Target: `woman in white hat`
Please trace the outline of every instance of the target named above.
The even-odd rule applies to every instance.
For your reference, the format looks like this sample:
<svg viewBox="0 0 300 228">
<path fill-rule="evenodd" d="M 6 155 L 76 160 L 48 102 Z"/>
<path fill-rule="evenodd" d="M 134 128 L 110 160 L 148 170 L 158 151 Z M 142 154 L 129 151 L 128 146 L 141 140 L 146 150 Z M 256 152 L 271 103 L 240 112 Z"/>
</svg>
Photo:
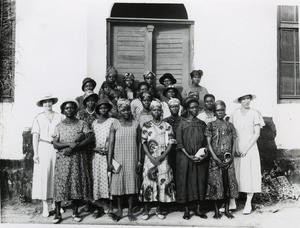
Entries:
<svg viewBox="0 0 300 228">
<path fill-rule="evenodd" d="M 259 153 L 257 145 L 257 140 L 260 135 L 260 130 L 265 124 L 263 119 L 260 113 L 255 110 L 250 108 L 250 101 L 257 97 L 253 94 L 244 93 L 233 102 L 240 103 L 241 107 L 235 110 L 232 114 L 230 118 L 230 122 L 232 122 L 236 130 L 237 134 L 237 147 L 234 162 L 238 184 L 239 192 L 243 192 L 247 193 L 247 198 L 245 206 L 243 212 L 245 214 L 250 214 L 252 209 L 251 205 L 251 201 L 255 192 L 261 192 L 261 170 Z M 229 209 L 235 209 L 236 207 L 234 200 L 231 200 L 231 203 Z"/>
<path fill-rule="evenodd" d="M 33 146 L 34 154 L 33 158 L 34 162 L 33 181 L 32 190 L 32 199 L 38 199 L 42 200 L 43 204 L 43 211 L 42 215 L 47 218 L 49 215 L 47 200 L 53 198 L 54 166 L 55 168 L 56 151 L 53 147 L 52 142 L 52 136 L 54 132 L 55 126 L 60 123 L 62 119 L 62 115 L 52 110 L 52 106 L 57 103 L 58 99 L 50 94 L 46 94 L 40 98 L 37 103 L 37 107 L 43 107 L 44 111 L 38 114 L 35 118 L 33 122 L 31 133 L 33 138 Z"/>
</svg>

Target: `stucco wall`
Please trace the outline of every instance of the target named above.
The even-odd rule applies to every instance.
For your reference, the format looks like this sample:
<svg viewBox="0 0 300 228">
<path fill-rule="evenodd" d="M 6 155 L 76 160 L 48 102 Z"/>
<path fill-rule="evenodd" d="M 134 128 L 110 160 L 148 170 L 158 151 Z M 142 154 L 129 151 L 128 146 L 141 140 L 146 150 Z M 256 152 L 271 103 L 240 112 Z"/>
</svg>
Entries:
<svg viewBox="0 0 300 228">
<path fill-rule="evenodd" d="M 25 127 L 30 127 L 33 119 L 40 110 L 35 105 L 36 98 L 44 92 L 48 91 L 59 97 L 59 103 L 54 108 L 58 112 L 60 102 L 68 97 L 76 97 L 82 93 L 80 88 L 82 79 L 88 75 L 96 80 L 98 84 L 95 91 L 99 90 L 100 84 L 104 79 L 106 64 L 106 19 L 109 15 L 114 1 L 108 0 L 103 1 L 93 0 L 44 0 L 17 0 L 16 87 L 15 104 L 0 104 L 0 158 L 22 159 L 22 132 Z M 252 107 L 261 111 L 262 115 L 273 117 L 277 130 L 276 142 L 280 148 L 300 148 L 300 141 L 297 136 L 297 129 L 300 129 L 300 104 L 277 104 L 277 4 L 284 4 L 296 5 L 299 1 L 243 0 L 187 0 L 185 1 L 146 1 L 155 3 L 163 2 L 184 3 L 188 13 L 189 19 L 195 21 L 194 34 L 194 65 L 196 69 L 201 69 L 205 72 L 201 83 L 219 99 L 224 100 L 227 104 L 228 115 L 239 106 L 231 103 L 242 90 L 249 90 L 257 95 L 259 99 L 253 100 Z M 142 1 L 120 0 L 116 2 L 146 2 Z"/>
</svg>

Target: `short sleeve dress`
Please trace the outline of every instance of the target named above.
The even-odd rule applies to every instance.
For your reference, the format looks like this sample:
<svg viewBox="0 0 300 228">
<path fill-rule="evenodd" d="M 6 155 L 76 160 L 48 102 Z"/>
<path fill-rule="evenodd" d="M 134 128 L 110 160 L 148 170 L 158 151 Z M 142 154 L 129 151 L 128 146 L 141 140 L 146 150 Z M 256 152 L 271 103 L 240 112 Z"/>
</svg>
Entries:
<svg viewBox="0 0 300 228">
<path fill-rule="evenodd" d="M 111 195 L 121 195 L 138 194 L 138 181 L 136 172 L 138 147 L 137 149 L 137 134 L 138 122 L 132 121 L 132 126 L 122 126 L 119 120 L 115 119 L 112 124 L 112 125 L 115 130 L 115 142 L 113 158 L 119 163 L 122 167 L 119 173 L 112 175 L 111 188 Z"/>
<path fill-rule="evenodd" d="M 234 163 L 231 164 L 227 170 L 218 166 L 215 161 L 211 156 L 210 158 L 209 164 L 208 181 L 208 185 L 207 190 L 206 199 L 213 200 L 218 200 L 226 198 L 224 197 L 234 198 L 238 197 L 238 186 L 235 174 Z M 236 137 L 236 133 L 233 124 L 223 120 L 224 121 L 215 121 L 208 123 L 205 133 L 206 136 L 211 137 L 211 144 L 214 151 L 217 157 L 223 162 L 225 162 L 225 153 L 229 153 L 232 154 L 232 149 L 233 143 Z"/>
<path fill-rule="evenodd" d="M 87 161 L 82 160 L 82 156 L 81 153 L 86 153 L 86 148 L 80 148 L 80 150 L 76 150 L 69 156 L 64 155 L 65 149 L 58 150 L 57 155 L 55 167 L 54 184 L 54 201 L 66 201 L 72 199 L 80 199 L 89 198 L 91 194 L 89 175 L 85 168 L 87 164 L 83 164 Z M 77 136 L 78 132 L 88 133 L 90 130 L 87 123 L 81 120 L 77 120 L 76 122 L 70 124 L 62 122 L 56 126 L 55 131 L 53 136 L 60 142 L 64 143 L 69 142 L 74 142 Z"/>
<path fill-rule="evenodd" d="M 110 194 L 109 193 L 109 187 L 107 167 L 107 155 L 102 155 L 98 153 L 94 153 L 93 156 L 92 162 L 93 184 L 93 198 L 94 200 L 98 200 L 104 198 L 109 198 Z M 108 141 L 110 128 L 111 125 L 114 120 L 114 118 L 108 118 L 105 122 L 101 123 L 98 122 L 98 120 L 95 120 L 92 125 L 92 129 L 95 135 L 96 145 L 97 148 L 105 147 L 105 145 Z"/>
<path fill-rule="evenodd" d="M 177 202 L 181 203 L 185 203 L 197 200 L 204 200 L 206 193 L 207 179 L 208 163 L 208 159 L 204 159 L 201 163 L 195 163 L 186 156 L 181 150 L 184 147 L 189 155 L 195 155 L 200 148 L 206 147 L 207 143 L 204 133 L 206 126 L 204 122 L 198 119 L 194 120 L 188 120 L 183 117 L 177 129 L 176 135 L 177 145 L 176 168 L 176 182 L 177 198 Z"/>
<path fill-rule="evenodd" d="M 38 154 L 39 158 L 39 163 L 34 165 L 33 173 L 32 192 L 32 199 L 38 199 L 45 200 L 53 198 L 54 173 L 56 156 L 56 148 L 55 150 L 52 143 L 53 139 L 52 136 L 54 132 L 55 127 L 60 123 L 62 119 L 62 115 L 55 112 L 52 120 L 48 120 L 44 112 L 37 115 L 33 122 L 31 133 L 35 133 L 39 134 Z"/>
<path fill-rule="evenodd" d="M 240 192 L 253 193 L 257 192 L 261 192 L 261 171 L 260 158 L 257 143 L 255 143 L 244 157 L 235 157 L 234 162 L 239 189 Z M 238 141 L 238 149 L 241 150 L 246 146 L 254 134 L 254 126 L 258 125 L 262 128 L 265 124 L 263 119 L 260 113 L 254 109 L 250 109 L 247 113 L 243 115 L 239 107 L 231 114 L 230 121 L 234 126 L 236 130 Z"/>
<path fill-rule="evenodd" d="M 145 156 L 143 171 L 143 182 L 141 188 L 139 197 L 140 201 L 149 202 L 157 201 L 162 202 L 175 202 L 175 184 L 173 180 L 173 173 L 168 163 L 168 156 L 156 167 L 152 164 L 148 156 Z M 170 139 L 174 139 L 174 136 L 172 128 L 168 123 L 163 121 L 158 124 L 154 123 L 153 120 L 144 124 L 142 130 L 142 143 L 146 143 L 150 153 L 154 157 L 158 157 L 164 153 L 167 146 L 167 141 Z"/>
</svg>

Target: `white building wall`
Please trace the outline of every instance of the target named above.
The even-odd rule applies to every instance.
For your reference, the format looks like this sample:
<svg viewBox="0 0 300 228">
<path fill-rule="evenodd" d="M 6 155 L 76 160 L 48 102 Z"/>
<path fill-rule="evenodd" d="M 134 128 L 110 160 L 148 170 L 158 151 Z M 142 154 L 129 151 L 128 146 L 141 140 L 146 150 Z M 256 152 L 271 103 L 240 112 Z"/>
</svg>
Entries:
<svg viewBox="0 0 300 228">
<path fill-rule="evenodd" d="M 25 127 L 30 127 L 33 119 L 40 109 L 35 106 L 36 98 L 44 92 L 48 91 L 59 97 L 58 105 L 53 106 L 59 112 L 59 105 L 66 98 L 81 95 L 81 80 L 88 75 L 96 80 L 98 84 L 94 91 L 98 92 L 100 85 L 105 79 L 106 57 L 106 20 L 110 15 L 114 1 L 85 0 L 17 0 L 16 77 L 15 102 L 11 104 L 0 104 L 0 158 L 22 159 L 22 132 Z M 202 69 L 204 73 L 202 84 L 219 99 L 224 100 L 227 104 L 228 115 L 239 106 L 231 102 L 245 89 L 256 94 L 258 98 L 252 102 L 252 107 L 261 111 L 264 116 L 273 116 L 277 131 L 276 144 L 281 148 L 300 148 L 300 141 L 297 136 L 297 129 L 300 129 L 300 104 L 277 104 L 277 4 L 288 4 L 292 5 L 299 4 L 299 1 L 246 0 L 248 1 L 232 0 L 140 1 L 120 0 L 116 2 L 129 2 L 184 3 L 188 13 L 189 19 L 195 21 L 194 36 L 194 63 L 195 69 Z"/>
</svg>

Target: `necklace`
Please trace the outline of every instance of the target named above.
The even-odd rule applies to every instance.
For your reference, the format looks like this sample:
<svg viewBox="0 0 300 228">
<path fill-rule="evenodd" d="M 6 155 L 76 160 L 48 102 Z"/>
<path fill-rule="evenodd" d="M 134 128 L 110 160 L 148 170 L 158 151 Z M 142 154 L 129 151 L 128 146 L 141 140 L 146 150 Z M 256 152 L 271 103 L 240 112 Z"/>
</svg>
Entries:
<svg viewBox="0 0 300 228">
<path fill-rule="evenodd" d="M 87 113 L 91 115 L 94 114 L 95 110 L 94 110 L 91 112 L 86 108 Z"/>
</svg>

